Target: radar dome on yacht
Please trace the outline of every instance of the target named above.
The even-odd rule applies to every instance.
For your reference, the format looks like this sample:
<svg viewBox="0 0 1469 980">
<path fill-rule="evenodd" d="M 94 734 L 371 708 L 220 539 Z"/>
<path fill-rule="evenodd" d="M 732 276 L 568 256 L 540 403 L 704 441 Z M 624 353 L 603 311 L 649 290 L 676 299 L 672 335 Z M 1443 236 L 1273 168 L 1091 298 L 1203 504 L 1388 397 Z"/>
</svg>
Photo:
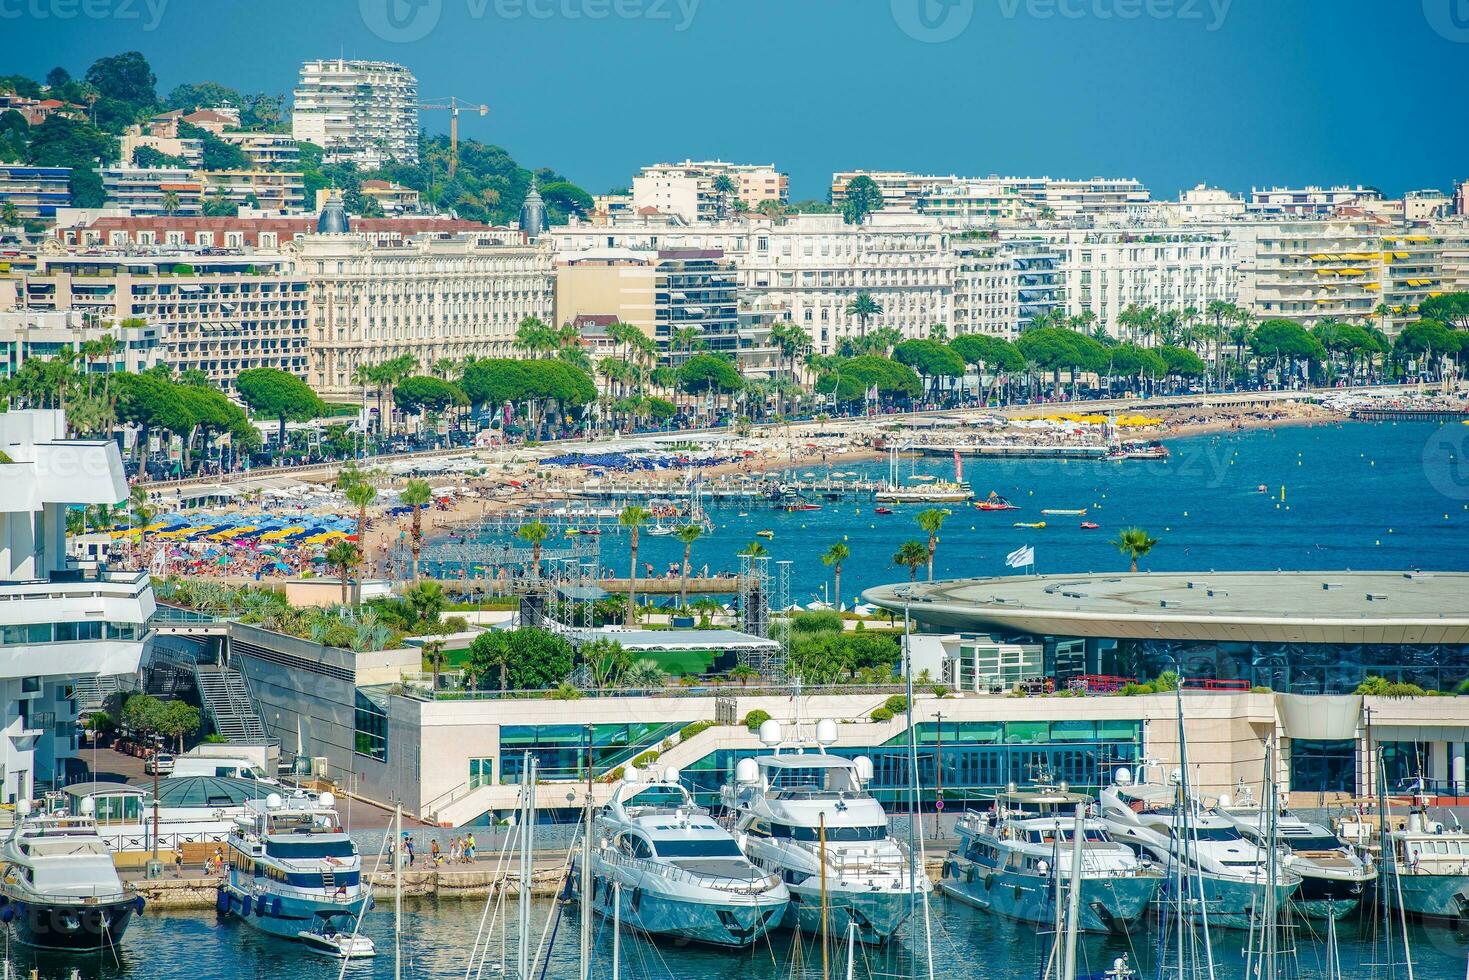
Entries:
<svg viewBox="0 0 1469 980">
<path fill-rule="evenodd" d="M 1130 769 L 1126 767 L 1120 767 L 1116 770 L 1115 777 L 1115 781 L 1120 787 L 1132 784 L 1132 774 Z"/>
<path fill-rule="evenodd" d="M 325 809 L 335 809 L 335 795 L 328 791 L 320 794 L 318 801 L 319 805 Z"/>
<path fill-rule="evenodd" d="M 85 816 L 91 816 L 95 811 L 95 800 L 91 797 L 85 797 L 81 800 L 80 807 L 81 813 Z"/>
<path fill-rule="evenodd" d="M 1176 767 L 1171 770 L 1169 777 L 1170 779 L 1170 783 L 1176 785 L 1181 783 L 1183 774 L 1181 768 Z"/>
<path fill-rule="evenodd" d="M 277 809 L 283 806 L 283 799 L 278 793 L 270 793 L 266 799 L 266 807 L 269 809 Z"/>
<path fill-rule="evenodd" d="M 762 744 L 770 748 L 778 746 L 782 740 L 782 733 L 780 723 L 773 719 L 765 720 L 760 726 L 758 734 Z"/>
<path fill-rule="evenodd" d="M 1069 792 L 1069 784 L 1065 781 L 1061 781 L 1058 785 L 1058 790 L 1061 794 L 1065 794 Z"/>
<path fill-rule="evenodd" d="M 628 784 L 635 784 L 639 781 L 640 775 L 640 770 L 635 766 L 630 764 L 625 767 L 624 772 L 623 781 Z"/>
<path fill-rule="evenodd" d="M 854 762 L 858 778 L 863 783 L 870 782 L 874 774 L 874 767 L 872 759 L 864 755 L 855 758 Z"/>
<path fill-rule="evenodd" d="M 758 782 L 759 777 L 758 766 L 754 759 L 746 758 L 741 760 L 736 764 L 735 776 L 736 782 L 743 785 L 749 785 Z"/>
<path fill-rule="evenodd" d="M 1016 793 L 1018 788 L 1016 783 L 1013 781 L 1009 781 L 1006 786 L 1006 790 L 1008 794 L 1012 795 Z"/>
<path fill-rule="evenodd" d="M 28 816 L 31 812 L 31 801 L 23 798 L 18 800 L 15 805 L 16 812 L 23 817 Z"/>
<path fill-rule="evenodd" d="M 677 767 L 669 766 L 663 772 L 663 781 L 670 784 L 675 784 L 679 782 L 680 778 L 680 772 Z"/>
<path fill-rule="evenodd" d="M 1222 808 L 1229 808 L 1232 804 L 1232 799 L 1229 793 L 1221 793 L 1218 798 L 1218 805 Z"/>
<path fill-rule="evenodd" d="M 831 719 L 823 719 L 818 722 L 816 732 L 816 741 L 823 746 L 834 745 L 838 738 L 836 722 Z"/>
</svg>

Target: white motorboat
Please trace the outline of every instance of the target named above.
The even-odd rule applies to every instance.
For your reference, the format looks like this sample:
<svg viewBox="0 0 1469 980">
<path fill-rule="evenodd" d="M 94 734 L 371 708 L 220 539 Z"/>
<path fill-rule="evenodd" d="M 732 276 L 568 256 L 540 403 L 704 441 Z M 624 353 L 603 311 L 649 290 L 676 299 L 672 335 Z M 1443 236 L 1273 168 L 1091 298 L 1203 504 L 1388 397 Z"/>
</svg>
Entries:
<svg viewBox="0 0 1469 980">
<path fill-rule="evenodd" d="M 1294 908 L 1307 917 L 1323 918 L 1329 915 L 1341 918 L 1357 908 L 1366 890 L 1379 876 L 1370 856 L 1338 837 L 1327 826 L 1307 821 L 1283 807 L 1276 816 L 1275 827 L 1277 842 L 1282 852 L 1282 867 L 1302 877 L 1302 884 L 1292 900 Z M 1241 783 L 1233 797 L 1221 796 L 1214 811 L 1239 829 L 1248 840 L 1264 847 L 1268 815 L 1255 799 L 1249 787 Z"/>
<path fill-rule="evenodd" d="M 632 770 L 595 821 L 592 872 L 593 909 L 608 917 L 640 932 L 723 946 L 749 946 L 780 922 L 790 898 L 786 887 L 776 875 L 756 867 L 745 857 L 735 839 L 695 802 L 672 770 L 649 781 L 639 781 L 637 770 Z"/>
<path fill-rule="evenodd" d="M 872 762 L 866 757 L 851 759 L 828 754 L 825 747 L 836 742 L 836 723 L 826 719 L 818 724 L 815 750 L 798 745 L 783 753 L 781 726 L 773 720 L 762 724 L 759 738 L 772 753 L 738 762 L 734 781 L 724 786 L 721 800 L 733 819 L 735 839 L 754 865 L 780 877 L 789 889 L 790 901 L 783 924 L 812 935 L 826 926 L 831 935 L 843 935 L 854 925 L 857 938 L 866 943 L 884 943 L 892 937 L 933 887 L 909 850 L 890 836 L 886 812 L 866 788 L 872 777 Z"/>
<path fill-rule="evenodd" d="M 31 814 L 28 800 L 17 803 L 17 822 L 3 847 L 4 877 L 0 885 L 0 920 L 8 924 L 19 942 L 36 948 L 73 952 L 85 952 L 116 948 L 134 915 L 142 912 L 143 899 L 118 876 L 111 853 L 99 836 L 89 805 L 78 815 Z"/>
<path fill-rule="evenodd" d="M 1191 892 L 1177 896 L 1176 880 L 1171 872 L 1163 890 L 1171 901 L 1184 900 L 1186 913 L 1220 927 L 1248 929 L 1257 909 L 1264 908 L 1265 890 L 1270 881 L 1265 850 L 1249 840 L 1230 820 L 1204 809 L 1194 796 L 1185 801 L 1177 771 L 1166 780 L 1147 781 L 1149 771 L 1157 772 L 1157 763 L 1143 763 L 1136 783 L 1130 770 L 1122 767 L 1100 797 L 1103 816 L 1113 837 L 1171 870 L 1181 865 L 1200 885 L 1203 908 Z M 1300 876 L 1283 869 L 1275 879 L 1277 907 L 1282 907 L 1300 887 Z"/>
</svg>

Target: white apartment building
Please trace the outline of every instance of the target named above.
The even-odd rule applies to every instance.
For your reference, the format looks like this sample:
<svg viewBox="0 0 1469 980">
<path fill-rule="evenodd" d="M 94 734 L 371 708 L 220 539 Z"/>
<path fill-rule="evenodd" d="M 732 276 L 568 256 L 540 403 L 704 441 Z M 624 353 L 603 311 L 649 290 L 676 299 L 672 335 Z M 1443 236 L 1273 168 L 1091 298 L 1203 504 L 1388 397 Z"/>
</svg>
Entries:
<svg viewBox="0 0 1469 980">
<path fill-rule="evenodd" d="M 1150 203 L 1149 190 L 1136 179 L 1095 177 L 1088 179 L 1020 178 L 1009 177 L 1002 180 L 1015 188 L 1016 193 L 1042 216 L 1053 216 L 1059 220 L 1073 220 L 1087 216 L 1122 215 Z"/>
<path fill-rule="evenodd" d="M 1058 179 L 1047 177 L 970 177 L 927 175 L 896 171 L 856 171 L 834 173 L 830 200 L 839 208 L 845 203 L 848 184 L 861 175 L 874 180 L 884 197 L 884 213 L 933 215 L 960 226 L 1033 217 L 1070 221 L 1085 217 L 1124 215 L 1150 203 L 1148 188 L 1133 178 Z"/>
<path fill-rule="evenodd" d="M 110 208 L 124 208 L 134 215 L 160 215 L 197 216 L 202 214 L 202 184 L 195 172 L 183 169 L 114 167 L 101 169 L 100 174 L 106 196 L 106 206 Z"/>
<path fill-rule="evenodd" d="M 240 371 L 256 367 L 275 367 L 305 378 L 307 371 L 307 281 L 291 272 L 288 258 L 278 252 L 246 252 L 225 255 L 154 244 L 135 247 L 71 253 L 50 246 L 38 256 L 36 272 L 23 276 L 21 306 L 42 310 L 79 310 L 106 322 L 140 317 L 160 331 L 165 361 L 179 371 L 197 369 L 228 392 Z"/>
<path fill-rule="evenodd" d="M 0 447 L 8 461 L 0 469 L 0 601 L 0 744 L 0 803 L 37 799 L 42 789 L 63 785 L 78 753 L 76 685 L 85 679 L 136 673 L 143 653 L 155 604 L 147 571 L 105 571 L 67 558 L 65 513 L 72 505 L 121 504 L 129 498 L 118 447 L 110 441 L 70 441 L 62 411 L 16 411 L 0 414 Z"/>
<path fill-rule="evenodd" d="M 416 237 L 396 244 L 377 244 L 366 235 L 350 232 L 309 235 L 286 247 L 294 258 L 296 273 L 310 283 L 310 362 L 307 383 L 329 395 L 356 393 L 351 377 L 358 366 L 376 364 L 407 353 L 425 367 L 442 358 L 511 356 L 517 327 L 526 316 L 556 323 L 553 250 L 526 244 L 518 231 Z"/>
<path fill-rule="evenodd" d="M 952 335 L 983 334 L 1011 340 L 1019 331 L 1018 268 L 1006 243 L 990 241 L 956 241 L 954 245 L 955 263 Z"/>
<path fill-rule="evenodd" d="M 877 171 L 856 170 L 833 173 L 830 195 L 831 203 L 839 210 L 845 205 L 847 188 L 857 177 L 867 177 L 877 185 L 883 197 L 883 212 L 893 214 L 917 214 L 919 210 L 919 201 L 928 189 L 935 186 L 946 188 L 955 188 L 962 182 L 959 177 L 952 175 L 945 177 L 918 174 L 904 171 Z"/>
<path fill-rule="evenodd" d="M 164 351 L 160 328 L 152 324 L 126 328 L 110 325 L 79 310 L 42 310 L 12 309 L 19 297 L 16 281 L 0 281 L 0 377 L 12 376 L 33 358 L 51 359 L 66 353 L 76 355 L 76 368 L 87 373 L 137 373 L 162 363 Z M 81 356 L 83 344 L 105 337 L 111 336 L 116 343 L 114 354 L 106 360 Z"/>
<path fill-rule="evenodd" d="M 1261 319 L 1287 318 L 1309 328 L 1327 317 L 1375 325 L 1391 336 L 1417 317 L 1418 305 L 1428 296 L 1447 291 L 1445 255 L 1453 253 L 1454 240 L 1441 233 L 1409 233 L 1387 229 L 1380 223 L 1345 219 L 1334 220 L 1261 222 L 1243 225 L 1231 231 L 1239 246 L 1240 304 L 1249 306 Z M 1386 307 L 1386 315 L 1379 315 L 1379 307 Z"/>
<path fill-rule="evenodd" d="M 950 247 L 951 235 L 932 219 L 877 214 L 864 225 L 845 225 L 841 216 L 802 214 L 779 223 L 760 218 L 673 228 L 662 222 L 627 222 L 609 226 L 580 223 L 552 227 L 546 234 L 559 254 L 611 247 L 639 250 L 718 249 L 736 263 L 742 302 L 789 310 L 790 319 L 810 332 L 816 353 L 832 353 L 843 338 L 859 334 L 859 320 L 845 310 L 858 293 L 867 291 L 885 312 L 869 320 L 869 328 L 894 326 L 906 337 L 926 337 L 933 323 L 951 324 L 955 260 Z"/>
<path fill-rule="evenodd" d="M 1222 231 L 1182 231 L 1171 229 L 1118 230 L 1071 230 L 1041 230 L 1029 234 L 1051 243 L 1060 254 L 1059 267 L 1063 281 L 1066 314 L 1076 317 L 1089 311 L 1112 336 L 1124 338 L 1117 317 L 1130 306 L 1154 307 L 1160 310 L 1204 310 L 1211 301 L 1238 302 L 1239 296 L 1238 245 Z"/>
<path fill-rule="evenodd" d="M 1247 213 L 1244 199 L 1226 190 L 1200 184 L 1191 189 L 1181 191 L 1177 201 L 1157 202 L 1153 209 L 1162 223 L 1172 225 L 1197 224 L 1211 224 L 1243 219 Z"/>
<path fill-rule="evenodd" d="M 219 138 L 240 148 L 253 167 L 260 169 L 273 169 L 290 170 L 296 168 L 300 161 L 299 147 L 294 136 L 289 134 L 225 130 L 218 134 Z"/>
<path fill-rule="evenodd" d="M 733 213 L 736 201 L 746 209 L 755 210 L 766 200 L 787 201 L 789 196 L 788 176 L 776 169 L 774 164 L 737 164 L 720 161 L 686 161 L 679 163 L 662 163 L 645 167 L 634 177 L 632 187 L 633 208 L 637 209 L 651 207 L 663 213 L 676 215 L 686 222 L 719 220 L 722 208 Z M 734 192 L 726 203 L 715 189 L 715 181 L 722 176 L 730 177 L 734 185 Z"/>
<path fill-rule="evenodd" d="M 206 200 L 220 197 L 237 206 L 250 206 L 268 212 L 290 213 L 301 211 L 305 205 L 305 192 L 302 172 L 253 169 L 240 170 L 200 171 L 198 175 L 203 187 Z"/>
<path fill-rule="evenodd" d="M 364 167 L 375 167 L 391 159 L 415 165 L 418 160 L 418 98 L 416 77 L 403 65 L 385 62 L 337 59 L 308 61 L 301 67 L 300 82 L 293 95 L 292 134 L 295 140 L 313 143 L 324 148 L 327 162 L 352 162 Z"/>
<path fill-rule="evenodd" d="M 1004 224 L 1011 224 L 1034 217 L 1038 212 L 1034 206 L 1022 198 L 1017 187 L 1001 178 L 959 179 L 946 178 L 942 181 L 924 187 L 916 200 L 916 211 L 924 216 L 936 218 L 948 227 L 992 227 Z"/>
<path fill-rule="evenodd" d="M 1313 185 L 1304 187 L 1252 188 L 1248 208 L 1251 212 L 1299 217 L 1330 217 L 1338 208 L 1382 201 L 1383 194 L 1374 188 L 1341 186 L 1323 187 Z"/>
</svg>

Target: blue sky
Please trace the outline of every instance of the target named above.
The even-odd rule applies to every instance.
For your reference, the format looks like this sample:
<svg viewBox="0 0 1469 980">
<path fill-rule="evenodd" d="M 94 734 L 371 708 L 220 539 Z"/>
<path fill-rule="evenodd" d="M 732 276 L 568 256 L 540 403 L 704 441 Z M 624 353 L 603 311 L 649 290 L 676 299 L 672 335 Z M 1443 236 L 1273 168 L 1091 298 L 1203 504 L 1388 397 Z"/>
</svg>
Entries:
<svg viewBox="0 0 1469 980">
<path fill-rule="evenodd" d="M 595 192 L 626 184 L 639 164 L 689 156 L 776 163 L 791 174 L 795 197 L 823 197 L 834 169 L 865 167 L 939 172 L 1137 176 L 1163 197 L 1201 181 L 1246 191 L 1252 184 L 1365 182 L 1393 193 L 1469 178 L 1469 129 L 1464 120 L 1464 79 L 1469 76 L 1469 0 L 291 0 L 0 0 L 0 73 L 42 74 L 58 63 L 78 74 L 97 56 L 137 48 L 151 60 L 162 92 L 183 81 L 213 80 L 244 89 L 288 93 L 304 58 L 342 54 L 404 62 L 417 73 L 424 98 L 454 95 L 491 104 L 490 116 L 463 121 L 464 134 L 504 145 L 522 164 L 555 167 Z M 446 129 L 444 114 L 429 114 L 425 126 Z"/>
</svg>

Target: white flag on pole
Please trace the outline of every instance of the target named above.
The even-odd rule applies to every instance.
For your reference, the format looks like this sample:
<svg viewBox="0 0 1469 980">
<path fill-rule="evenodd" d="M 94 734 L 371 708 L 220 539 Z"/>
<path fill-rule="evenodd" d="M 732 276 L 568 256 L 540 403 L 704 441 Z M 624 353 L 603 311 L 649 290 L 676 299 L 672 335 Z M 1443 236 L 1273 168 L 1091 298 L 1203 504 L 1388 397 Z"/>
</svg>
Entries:
<svg viewBox="0 0 1469 980">
<path fill-rule="evenodd" d="M 1023 546 L 1007 555 L 1006 560 L 1007 567 L 1018 568 L 1033 565 L 1035 556 L 1034 548 L 1030 546 Z"/>
</svg>

